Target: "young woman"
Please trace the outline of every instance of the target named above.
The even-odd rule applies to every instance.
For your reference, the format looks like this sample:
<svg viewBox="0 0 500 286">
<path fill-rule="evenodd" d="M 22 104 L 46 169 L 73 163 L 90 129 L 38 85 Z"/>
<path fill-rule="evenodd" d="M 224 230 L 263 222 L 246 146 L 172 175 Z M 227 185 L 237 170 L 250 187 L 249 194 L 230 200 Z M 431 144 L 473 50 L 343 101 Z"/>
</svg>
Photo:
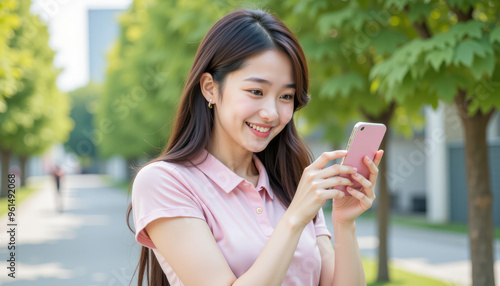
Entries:
<svg viewBox="0 0 500 286">
<path fill-rule="evenodd" d="M 146 272 L 148 285 L 322 285 L 353 286 L 366 284 L 355 232 L 355 218 L 371 207 L 375 198 L 374 191 L 382 150 L 377 152 L 374 162 L 366 161 L 371 173 L 368 178 L 361 177 L 353 167 L 334 165 L 325 167 L 328 161 L 345 156 L 345 151 L 326 152 L 313 162 L 310 152 L 298 135 L 293 120 L 293 113 L 308 102 L 308 72 L 304 54 L 296 38 L 280 20 L 263 11 L 239 10 L 222 17 L 210 30 L 200 45 L 182 95 L 175 124 L 168 145 L 163 153 L 140 169 L 132 184 L 132 201 L 127 214 L 132 210 L 137 242 L 143 245 L 139 269 L 139 286 Z M 325 224 L 324 215 L 321 208 L 328 199 L 333 199 L 334 203 L 332 214 L 335 250 L 330 242 L 331 236 Z M 350 197 L 331 187 L 351 184 L 356 180 L 363 186 L 362 190 L 349 189 Z M 342 173 L 350 174 L 351 179 L 333 177 Z"/>
</svg>

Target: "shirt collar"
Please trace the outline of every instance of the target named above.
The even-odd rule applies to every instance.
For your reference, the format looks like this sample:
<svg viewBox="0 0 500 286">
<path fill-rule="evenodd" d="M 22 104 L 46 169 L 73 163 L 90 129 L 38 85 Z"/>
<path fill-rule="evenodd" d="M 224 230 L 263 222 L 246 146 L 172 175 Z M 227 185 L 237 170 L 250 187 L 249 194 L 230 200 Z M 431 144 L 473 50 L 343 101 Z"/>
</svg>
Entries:
<svg viewBox="0 0 500 286">
<path fill-rule="evenodd" d="M 226 166 L 206 150 L 204 148 L 197 157 L 191 160 L 193 164 L 227 193 L 232 191 L 240 184 L 246 180 L 235 173 Z M 259 172 L 259 177 L 256 189 L 257 190 L 265 189 L 271 199 L 274 199 L 274 195 L 271 190 L 268 176 L 265 168 L 263 164 L 257 156 L 254 153 L 252 157 L 256 167 Z"/>
</svg>

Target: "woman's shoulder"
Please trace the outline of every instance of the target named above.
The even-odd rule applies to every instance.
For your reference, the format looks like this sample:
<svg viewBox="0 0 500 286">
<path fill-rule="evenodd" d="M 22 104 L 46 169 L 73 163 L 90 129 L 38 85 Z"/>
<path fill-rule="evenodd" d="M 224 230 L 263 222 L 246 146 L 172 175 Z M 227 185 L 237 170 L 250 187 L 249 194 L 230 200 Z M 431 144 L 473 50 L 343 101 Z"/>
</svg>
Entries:
<svg viewBox="0 0 500 286">
<path fill-rule="evenodd" d="M 145 193 L 149 195 L 153 194 L 152 190 L 156 190 L 162 192 L 169 190 L 170 192 L 174 190 L 185 192 L 191 192 L 192 187 L 189 178 L 193 176 L 193 169 L 182 164 L 174 163 L 163 161 L 156 161 L 144 165 L 137 173 L 132 184 L 132 191 L 133 197 L 140 196 Z"/>
<path fill-rule="evenodd" d="M 137 173 L 136 178 L 152 180 L 163 179 L 167 178 L 174 179 L 179 179 L 185 176 L 185 174 L 191 172 L 190 168 L 185 164 L 168 162 L 166 161 L 154 161 L 143 166 Z"/>
</svg>

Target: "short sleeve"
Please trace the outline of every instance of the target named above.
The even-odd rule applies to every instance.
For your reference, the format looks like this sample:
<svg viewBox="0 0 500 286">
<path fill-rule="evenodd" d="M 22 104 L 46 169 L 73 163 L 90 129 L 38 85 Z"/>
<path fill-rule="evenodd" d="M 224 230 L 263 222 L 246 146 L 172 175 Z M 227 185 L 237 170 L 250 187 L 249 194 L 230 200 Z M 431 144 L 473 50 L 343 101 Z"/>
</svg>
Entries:
<svg viewBox="0 0 500 286">
<path fill-rule="evenodd" d="M 316 221 L 314 224 L 314 225 L 316 236 L 324 235 L 328 235 L 330 240 L 331 240 L 332 237 L 331 234 L 328 229 L 325 222 L 325 216 L 324 218 L 323 208 L 320 208 L 320 209 L 317 216 Z"/>
<path fill-rule="evenodd" d="M 137 242 L 149 248 L 156 249 L 145 228 L 148 224 L 156 219 L 166 217 L 192 217 L 206 220 L 196 195 L 186 187 L 176 170 L 170 163 L 161 161 L 152 163 L 142 168 L 135 177 L 132 187 L 132 208 L 135 230 L 135 238 Z"/>
</svg>

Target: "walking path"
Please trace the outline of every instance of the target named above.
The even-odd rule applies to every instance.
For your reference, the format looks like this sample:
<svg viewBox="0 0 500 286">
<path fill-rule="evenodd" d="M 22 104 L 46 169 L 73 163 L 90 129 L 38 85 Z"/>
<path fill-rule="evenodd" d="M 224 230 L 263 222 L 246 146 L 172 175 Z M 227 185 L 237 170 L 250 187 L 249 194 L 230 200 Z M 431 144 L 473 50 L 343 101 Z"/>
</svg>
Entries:
<svg viewBox="0 0 500 286">
<path fill-rule="evenodd" d="M 52 286 L 65 285 L 84 286 L 109 285 L 128 285 L 139 258 L 140 248 L 126 224 L 125 212 L 129 202 L 124 192 L 118 189 L 110 187 L 97 175 L 67 175 L 62 186 L 63 212 L 57 212 L 55 185 L 50 178 L 33 178 L 41 188 L 16 209 L 17 234 L 16 239 L 16 279 L 8 277 L 7 260 L 11 256 L 8 249 L 7 216 L 0 217 L 0 285 L 23 285 Z M 389 254 L 394 267 L 446 281 L 453 285 L 471 285 L 467 235 L 393 225 L 389 232 Z M 358 219 L 357 224 L 357 235 L 362 255 L 375 258 L 378 242 L 375 221 Z M 500 259 L 500 240 L 495 242 L 495 257 Z M 496 261 L 496 282 L 499 286 L 500 261 Z M 328 228 L 333 233 L 330 214 L 325 212 Z M 137 274 L 131 285 L 137 284 Z"/>
<path fill-rule="evenodd" d="M 119 189 L 108 187 L 98 175 L 67 175 L 62 184 L 62 197 L 63 211 L 59 213 L 56 207 L 56 196 L 55 185 L 50 178 L 37 178 L 40 190 L 27 199 L 16 210 L 17 226 L 16 251 L 16 279 L 7 277 L 6 260 L 10 258 L 6 240 L 7 215 L 0 218 L 0 285 L 74 286 L 83 285 L 129 285 L 130 279 L 138 261 L 140 248 L 135 242 L 133 235 L 126 225 L 125 211 L 128 204 L 126 195 Z"/>
<path fill-rule="evenodd" d="M 407 227 L 399 225 L 391 225 L 389 229 L 388 243 L 389 249 L 389 256 L 394 267 L 414 273 L 448 282 L 452 285 L 471 285 L 471 272 L 468 235 L 464 234 L 424 229 L 424 228 Z M 377 254 L 378 240 L 376 220 L 358 219 L 356 222 L 356 229 L 358 240 L 362 256 L 376 258 Z M 495 284 L 500 286 L 500 240 L 496 240 L 494 246 L 495 250 L 494 257 L 496 258 L 495 267 Z M 325 212 L 325 216 L 330 232 L 333 232 L 330 214 Z"/>
</svg>

